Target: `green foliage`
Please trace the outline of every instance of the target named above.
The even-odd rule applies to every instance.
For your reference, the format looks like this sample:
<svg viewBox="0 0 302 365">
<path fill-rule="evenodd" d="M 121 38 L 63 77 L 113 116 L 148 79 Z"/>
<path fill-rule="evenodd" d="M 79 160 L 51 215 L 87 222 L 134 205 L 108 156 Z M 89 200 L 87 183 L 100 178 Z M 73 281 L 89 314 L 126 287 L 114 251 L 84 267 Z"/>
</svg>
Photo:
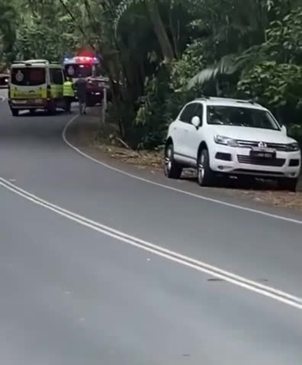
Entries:
<svg viewBox="0 0 302 365">
<path fill-rule="evenodd" d="M 140 148 L 153 148 L 163 142 L 168 123 L 166 109 L 166 101 L 167 97 L 170 93 L 169 82 L 169 73 L 166 67 L 164 65 L 156 76 L 146 81 L 146 98 L 144 99 L 137 112 L 135 122 L 135 127 L 141 134 L 138 146 Z"/>
<path fill-rule="evenodd" d="M 266 49 L 267 53 L 271 56 L 271 58 L 280 62 L 295 63 L 302 63 L 302 7 L 298 7 L 292 11 L 288 14 L 281 20 L 272 22 L 267 32 L 267 42 L 263 45 Z"/>
<path fill-rule="evenodd" d="M 180 106 L 186 103 L 197 95 L 196 90 L 192 90 L 188 92 L 180 89 L 176 91 L 170 81 L 171 79 L 171 66 L 162 65 L 158 73 L 146 82 L 146 95 L 136 113 L 135 124 L 134 128 L 139 132 L 137 136 L 139 139 L 138 144 L 138 148 L 151 149 L 163 144 L 165 139 L 168 126 L 177 116 L 180 110 Z"/>
<path fill-rule="evenodd" d="M 267 61 L 253 67 L 238 84 L 238 90 L 245 94 L 247 97 L 258 98 L 263 103 L 272 107 L 283 107 L 288 104 L 296 108 L 302 100 L 302 67 L 297 65 L 289 64 L 279 64 L 273 61 Z"/>
<path fill-rule="evenodd" d="M 282 114 L 283 118 L 298 126 L 302 124 L 300 119 L 302 104 L 302 70 L 302 15 L 301 0 L 127 0 L 10 0 L 0 0 L 0 63 L 15 58 L 45 58 L 59 61 L 67 51 L 72 52 L 83 46 L 93 48 L 104 56 L 103 67 L 111 82 L 113 98 L 109 113 L 111 122 L 115 122 L 123 139 L 134 148 L 153 148 L 164 140 L 168 123 L 175 117 L 184 103 L 202 93 L 229 96 L 237 95 L 253 97 Z M 296 135 L 300 127 L 292 127 Z"/>
<path fill-rule="evenodd" d="M 302 43 L 301 25 L 302 13 L 295 0 L 284 1 L 274 0 L 246 1 L 244 5 L 240 6 L 237 0 L 206 0 L 195 4 L 194 11 L 195 18 L 187 26 L 187 32 L 192 31 L 193 37 L 178 59 L 174 60 L 170 65 L 170 86 L 169 90 L 158 75 L 152 81 L 152 89 L 149 84 L 145 90 L 147 102 L 138 111 L 136 120 L 145 126 L 145 130 L 151 130 L 153 136 L 157 134 L 148 126 L 156 126 L 161 134 L 161 126 L 165 127 L 172 114 L 168 112 L 169 108 L 174 110 L 173 115 L 188 98 L 197 95 L 199 91 L 209 94 L 252 97 L 276 111 L 286 120 L 297 116 L 302 105 L 302 74 L 301 61 Z M 165 94 L 165 101 L 156 96 Z"/>
<path fill-rule="evenodd" d="M 302 148 L 302 125 L 297 123 L 294 123 L 290 125 L 288 131 L 289 136 L 297 140 L 301 148 Z"/>
<path fill-rule="evenodd" d="M 12 50 L 16 35 L 17 21 L 17 13 L 13 5 L 4 0 L 0 0 L 0 64 L 5 64 L 10 58 Z"/>
<path fill-rule="evenodd" d="M 261 55 L 262 61 L 253 65 L 242 73 L 242 78 L 238 84 L 238 90 L 246 95 L 256 97 L 262 102 L 271 107 L 279 109 L 288 106 L 295 109 L 299 109 L 302 105 L 302 69 L 301 65 L 302 49 L 302 7 L 297 7 L 280 20 L 272 22 L 267 30 L 267 40 L 259 47 L 258 51 Z"/>
<path fill-rule="evenodd" d="M 44 58 L 53 61 L 60 61 L 66 51 L 73 49 L 74 43 L 71 35 L 65 32 L 60 33 L 60 37 L 57 28 L 46 28 L 43 22 L 36 20 L 31 24 L 24 24 L 18 31 L 15 46 L 16 57 L 19 59 Z"/>
<path fill-rule="evenodd" d="M 74 50 L 79 44 L 81 40 L 78 28 L 62 6 L 59 1 L 44 0 L 43 3 L 31 1 L 27 13 L 23 14 L 23 20 L 20 24 L 17 31 L 17 38 L 14 48 L 16 59 L 43 58 L 55 61 L 60 61 L 65 52 Z"/>
<path fill-rule="evenodd" d="M 196 74 L 202 67 L 206 65 L 206 62 L 204 53 L 205 49 L 204 43 L 201 39 L 196 39 L 186 48 L 181 57 L 173 62 L 171 72 L 171 87 L 175 90 L 177 90 L 185 88 L 192 75 Z"/>
</svg>

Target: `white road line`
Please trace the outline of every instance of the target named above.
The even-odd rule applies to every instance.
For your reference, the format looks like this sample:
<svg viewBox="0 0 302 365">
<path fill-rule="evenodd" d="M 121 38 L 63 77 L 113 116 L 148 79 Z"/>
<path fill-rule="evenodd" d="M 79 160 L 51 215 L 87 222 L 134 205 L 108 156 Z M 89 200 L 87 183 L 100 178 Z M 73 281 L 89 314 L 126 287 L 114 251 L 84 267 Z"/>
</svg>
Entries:
<svg viewBox="0 0 302 365">
<path fill-rule="evenodd" d="M 138 176 L 134 174 L 129 173 L 125 171 L 114 167 L 106 163 L 100 161 L 85 153 L 68 141 L 66 134 L 69 127 L 78 117 L 78 115 L 72 118 L 65 126 L 62 133 L 62 138 L 66 145 L 84 157 L 90 160 L 99 165 L 111 170 L 135 179 L 156 186 L 199 199 L 228 207 L 233 208 L 252 213 L 258 214 L 269 217 L 275 219 L 284 221 L 296 224 L 302 224 L 302 220 L 297 219 L 283 216 L 256 209 L 243 206 L 227 202 L 222 200 L 216 199 L 193 193 L 177 188 L 167 185 L 163 184 L 144 178 Z"/>
<path fill-rule="evenodd" d="M 53 204 L 32 194 L 0 177 L 0 186 L 21 197 L 37 205 L 45 208 L 57 214 L 81 225 L 98 232 L 116 239 L 120 241 L 149 252 L 182 265 L 198 271 L 226 281 L 237 286 L 288 305 L 295 308 L 302 310 L 302 298 L 298 297 L 275 288 L 264 285 L 254 281 L 221 269 L 217 267 L 184 255 L 136 237 L 89 219 Z"/>
</svg>

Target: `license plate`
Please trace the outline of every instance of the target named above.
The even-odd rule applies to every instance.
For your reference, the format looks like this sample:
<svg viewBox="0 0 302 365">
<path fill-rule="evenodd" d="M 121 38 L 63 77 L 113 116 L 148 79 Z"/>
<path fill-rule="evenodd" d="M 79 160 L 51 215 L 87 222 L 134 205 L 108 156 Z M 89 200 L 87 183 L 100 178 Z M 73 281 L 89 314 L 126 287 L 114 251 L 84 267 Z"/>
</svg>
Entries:
<svg viewBox="0 0 302 365">
<path fill-rule="evenodd" d="M 267 159 L 272 159 L 276 158 L 276 151 L 271 149 L 265 149 L 255 148 L 251 150 L 250 155 L 253 157 Z"/>
</svg>

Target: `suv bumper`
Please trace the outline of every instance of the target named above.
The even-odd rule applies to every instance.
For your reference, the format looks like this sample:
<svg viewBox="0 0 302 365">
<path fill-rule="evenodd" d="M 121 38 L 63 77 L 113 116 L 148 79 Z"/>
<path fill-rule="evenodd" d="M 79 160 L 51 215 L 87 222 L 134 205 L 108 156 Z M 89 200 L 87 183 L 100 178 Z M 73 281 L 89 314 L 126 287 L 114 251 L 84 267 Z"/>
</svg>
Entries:
<svg viewBox="0 0 302 365">
<path fill-rule="evenodd" d="M 230 174 L 239 175 L 241 174 L 265 177 L 279 177 L 296 178 L 299 176 L 301 168 L 301 151 L 293 152 L 282 152 L 277 151 L 276 158 L 272 159 L 250 157 L 250 149 L 240 148 L 232 148 L 225 146 L 218 146 L 210 156 L 210 165 L 212 170 L 216 172 Z"/>
</svg>

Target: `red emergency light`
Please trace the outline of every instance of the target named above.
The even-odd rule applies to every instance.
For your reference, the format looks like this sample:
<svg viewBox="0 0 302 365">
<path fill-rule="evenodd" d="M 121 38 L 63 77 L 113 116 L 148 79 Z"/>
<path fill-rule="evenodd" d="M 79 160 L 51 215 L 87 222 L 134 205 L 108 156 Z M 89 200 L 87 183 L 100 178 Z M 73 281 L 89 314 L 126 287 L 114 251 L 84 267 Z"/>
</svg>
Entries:
<svg viewBox="0 0 302 365">
<path fill-rule="evenodd" d="M 81 56 L 78 56 L 74 57 L 74 59 L 75 63 L 80 64 L 96 64 L 98 63 L 98 59 L 95 57 Z"/>
<path fill-rule="evenodd" d="M 94 60 L 90 57 L 88 57 L 78 56 L 74 58 L 75 62 L 78 63 L 92 63 L 93 61 Z"/>
</svg>

